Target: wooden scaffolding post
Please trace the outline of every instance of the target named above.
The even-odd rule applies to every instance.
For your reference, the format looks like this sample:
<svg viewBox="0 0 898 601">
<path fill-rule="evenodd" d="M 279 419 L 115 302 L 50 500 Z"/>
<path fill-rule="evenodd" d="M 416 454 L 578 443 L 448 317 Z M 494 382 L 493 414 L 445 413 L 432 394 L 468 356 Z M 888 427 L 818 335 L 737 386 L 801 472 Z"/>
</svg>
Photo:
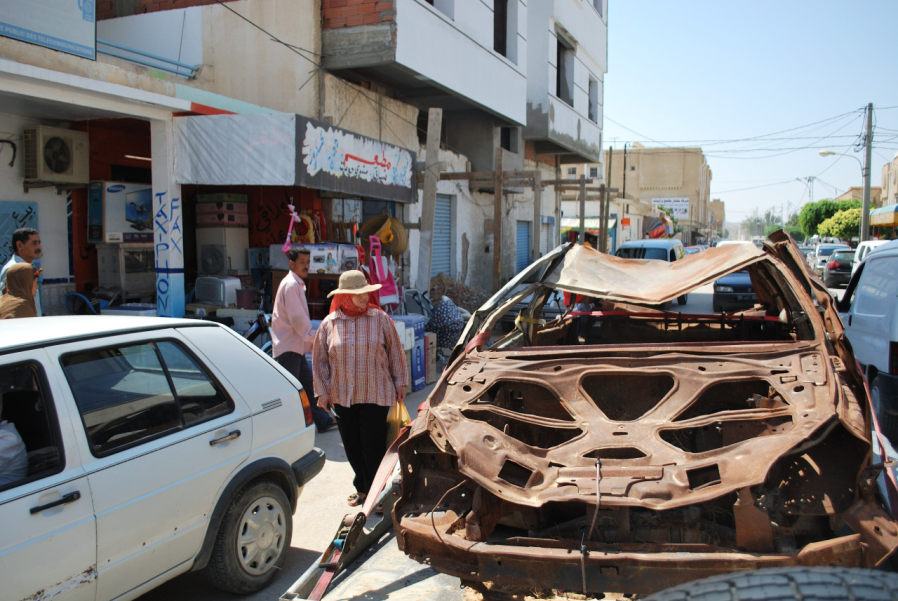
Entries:
<svg viewBox="0 0 898 601">
<path fill-rule="evenodd" d="M 531 240 L 531 245 L 532 261 L 536 261 L 540 257 L 541 235 L 541 199 L 542 193 L 541 174 L 538 164 L 533 179 L 533 201 L 534 205 L 533 220 L 533 236 Z"/>
<path fill-rule="evenodd" d="M 429 292 L 432 252 L 433 232 L 435 212 L 435 198 L 440 175 L 439 151 L 442 120 L 442 108 L 430 108 L 428 114 L 428 125 L 426 147 L 425 168 L 420 227 L 420 237 L 417 274 L 415 284 L 418 289 L 423 292 Z"/>
<path fill-rule="evenodd" d="M 501 286 L 501 264 L 503 217 L 503 185 L 504 181 L 503 164 L 503 148 L 496 148 L 494 164 L 494 220 L 493 229 L 494 233 L 493 248 L 493 292 L 497 292 Z"/>
<path fill-rule="evenodd" d="M 581 173 L 579 180 L 579 237 L 578 241 L 580 245 L 585 244 L 585 213 L 586 191 L 586 179 L 585 174 Z"/>
</svg>

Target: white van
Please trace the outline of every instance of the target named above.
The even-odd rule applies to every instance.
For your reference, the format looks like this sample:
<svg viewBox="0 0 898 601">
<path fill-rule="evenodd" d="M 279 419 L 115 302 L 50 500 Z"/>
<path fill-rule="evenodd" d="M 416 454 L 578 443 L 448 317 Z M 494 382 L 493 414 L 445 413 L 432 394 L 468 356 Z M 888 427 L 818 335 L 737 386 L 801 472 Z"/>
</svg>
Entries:
<svg viewBox="0 0 898 601">
<path fill-rule="evenodd" d="M 880 246 L 863 261 L 851 278 L 842 300 L 837 305 L 856 358 L 863 367 L 871 389 L 871 399 L 876 409 L 883 430 L 895 444 L 898 440 L 898 240 Z"/>
<path fill-rule="evenodd" d="M 887 240 L 870 240 L 862 242 L 857 246 L 852 265 L 852 274 L 856 272 L 861 262 L 875 249 L 887 243 Z"/>
</svg>

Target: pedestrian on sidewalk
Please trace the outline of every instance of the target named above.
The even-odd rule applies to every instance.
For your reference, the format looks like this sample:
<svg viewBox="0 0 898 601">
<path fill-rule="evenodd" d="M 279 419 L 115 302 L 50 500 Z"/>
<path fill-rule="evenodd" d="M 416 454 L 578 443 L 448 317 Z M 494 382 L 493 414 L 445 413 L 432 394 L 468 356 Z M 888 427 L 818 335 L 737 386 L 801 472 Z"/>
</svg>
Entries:
<svg viewBox="0 0 898 601">
<path fill-rule="evenodd" d="M 6 281 L 9 269 L 14 265 L 21 263 L 31 264 L 42 256 L 41 240 L 38 232 L 34 228 L 24 227 L 15 230 L 11 238 L 13 254 L 0 271 L 0 297 L 6 294 L 7 285 Z M 40 287 L 40 278 L 38 284 L 38 293 L 33 297 L 37 316 L 42 315 Z"/>
<path fill-rule="evenodd" d="M 40 270 L 35 270 L 31 264 L 22 262 L 12 265 L 6 272 L 6 293 L 0 296 L 0 320 L 19 318 L 38 317 L 35 305 L 35 296 L 37 292 Z"/>
<path fill-rule="evenodd" d="M 302 248 L 292 248 L 287 252 L 290 270 L 279 286 L 276 294 L 272 315 L 271 330 L 273 356 L 278 363 L 286 369 L 301 383 L 309 398 L 314 422 L 319 433 L 327 431 L 336 423 L 328 412 L 320 407 L 315 397 L 314 378 L 304 354 L 311 352 L 315 336 L 312 330 L 303 278 L 307 278 L 310 266 L 310 250 Z"/>
<path fill-rule="evenodd" d="M 403 348 L 392 320 L 368 295 L 381 288 L 380 284 L 370 285 L 361 271 L 351 269 L 340 276 L 338 289 L 329 294 L 334 297 L 329 314 L 319 327 L 313 349 L 313 369 L 316 390 L 320 392 L 319 403 L 326 408 L 333 407 L 339 419 L 338 426 L 348 460 L 355 474 L 353 482 L 356 491 L 348 499 L 349 506 L 357 506 L 364 502 L 386 450 L 387 418 L 391 407 L 404 400 L 408 376 Z"/>
</svg>

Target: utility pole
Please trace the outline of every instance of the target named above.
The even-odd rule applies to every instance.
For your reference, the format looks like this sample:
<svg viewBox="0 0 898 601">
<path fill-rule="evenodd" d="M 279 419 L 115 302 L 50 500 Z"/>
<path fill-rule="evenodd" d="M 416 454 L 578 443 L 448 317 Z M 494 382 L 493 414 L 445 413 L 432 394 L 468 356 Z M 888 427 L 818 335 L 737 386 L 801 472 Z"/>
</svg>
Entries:
<svg viewBox="0 0 898 601">
<path fill-rule="evenodd" d="M 867 107 L 866 124 L 865 149 L 864 182 L 863 202 L 861 216 L 861 229 L 858 241 L 863 242 L 869 239 L 870 188 L 871 186 L 871 166 L 872 141 L 873 135 L 872 130 L 873 106 L 870 102 Z"/>
<path fill-rule="evenodd" d="M 532 260 L 535 261 L 540 257 L 541 233 L 541 198 L 542 194 L 541 173 L 539 169 L 539 164 L 537 164 L 537 168 L 534 175 L 533 184 L 534 205 L 533 212 L 533 237 L 531 241 L 531 246 Z"/>
<path fill-rule="evenodd" d="M 427 132 L 424 183 L 421 214 L 419 254 L 416 284 L 419 290 L 428 291 L 430 280 L 432 252 L 432 241 L 435 212 L 435 200 L 438 183 L 440 179 L 440 170 L 439 153 L 442 118 L 442 108 L 430 108 L 428 115 L 428 128 Z"/>
<path fill-rule="evenodd" d="M 585 174 L 581 173 L 579 180 L 579 237 L 578 241 L 580 245 L 585 244 L 585 212 L 586 190 L 586 179 Z"/>
<path fill-rule="evenodd" d="M 494 221 L 493 228 L 494 232 L 493 249 L 493 291 L 495 292 L 499 290 L 501 286 L 501 264 L 503 217 L 503 187 L 504 183 L 503 164 L 503 149 L 499 147 L 495 149 L 494 170 Z"/>
<path fill-rule="evenodd" d="M 610 206 L 610 197 L 607 190 L 611 187 L 612 182 L 612 178 L 613 146 L 609 146 L 608 171 L 608 175 L 605 182 L 606 190 L 602 195 L 601 203 L 602 203 L 600 214 L 601 215 L 600 224 L 600 230 L 598 240 L 599 247 L 597 250 L 604 253 L 607 252 L 607 226 L 609 218 Z"/>
</svg>

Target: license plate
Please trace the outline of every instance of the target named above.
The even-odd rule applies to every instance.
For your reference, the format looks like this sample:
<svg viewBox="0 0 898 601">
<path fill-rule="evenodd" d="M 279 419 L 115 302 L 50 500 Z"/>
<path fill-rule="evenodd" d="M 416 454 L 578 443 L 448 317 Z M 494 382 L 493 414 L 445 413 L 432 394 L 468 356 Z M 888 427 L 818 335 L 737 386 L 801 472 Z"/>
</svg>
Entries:
<svg viewBox="0 0 898 601">
<path fill-rule="evenodd" d="M 755 299 L 754 295 L 740 295 L 736 297 L 736 300 L 743 301 L 753 300 Z"/>
</svg>

